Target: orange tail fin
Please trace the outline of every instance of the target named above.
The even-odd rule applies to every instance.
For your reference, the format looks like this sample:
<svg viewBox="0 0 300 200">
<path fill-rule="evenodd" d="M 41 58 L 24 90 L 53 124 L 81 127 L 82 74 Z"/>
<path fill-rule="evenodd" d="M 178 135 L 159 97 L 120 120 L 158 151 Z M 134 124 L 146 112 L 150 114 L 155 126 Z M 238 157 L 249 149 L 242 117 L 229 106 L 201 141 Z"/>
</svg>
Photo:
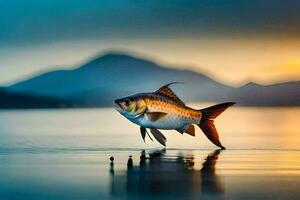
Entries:
<svg viewBox="0 0 300 200">
<path fill-rule="evenodd" d="M 234 102 L 226 102 L 228 103 L 224 103 L 216 105 L 203 109 L 202 109 L 199 111 L 203 114 L 202 115 L 199 126 L 200 128 L 211 142 L 217 146 L 223 149 L 225 149 L 225 147 L 221 144 L 217 130 L 214 124 L 214 119 L 217 117 L 224 111 L 229 107 L 235 104 Z"/>
</svg>

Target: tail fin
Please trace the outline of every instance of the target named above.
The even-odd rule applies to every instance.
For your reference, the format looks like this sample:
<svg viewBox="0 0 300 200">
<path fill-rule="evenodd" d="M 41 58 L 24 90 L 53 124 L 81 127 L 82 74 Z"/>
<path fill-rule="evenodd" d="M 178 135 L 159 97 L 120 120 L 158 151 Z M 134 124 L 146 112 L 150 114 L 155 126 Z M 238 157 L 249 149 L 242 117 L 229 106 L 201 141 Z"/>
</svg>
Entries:
<svg viewBox="0 0 300 200">
<path fill-rule="evenodd" d="M 217 117 L 230 106 L 234 105 L 236 103 L 232 102 L 226 102 L 228 103 L 224 103 L 216 105 L 203 109 L 202 109 L 199 111 L 203 114 L 202 115 L 199 126 L 200 128 L 204 133 L 210 141 L 219 147 L 223 149 L 225 149 L 225 148 L 221 143 L 219 140 L 219 136 L 216 128 L 214 124 L 214 119 Z"/>
</svg>

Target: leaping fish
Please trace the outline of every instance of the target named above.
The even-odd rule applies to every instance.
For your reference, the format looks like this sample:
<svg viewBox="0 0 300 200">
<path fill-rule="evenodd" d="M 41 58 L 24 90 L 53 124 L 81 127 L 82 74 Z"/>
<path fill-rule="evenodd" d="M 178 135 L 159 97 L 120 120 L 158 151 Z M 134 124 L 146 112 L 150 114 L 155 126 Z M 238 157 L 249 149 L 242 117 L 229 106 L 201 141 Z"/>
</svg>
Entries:
<svg viewBox="0 0 300 200">
<path fill-rule="evenodd" d="M 195 129 L 194 124 L 200 127 L 200 128 L 209 140 L 218 147 L 225 149 L 225 147 L 221 144 L 217 130 L 214 124 L 214 119 L 217 117 L 230 106 L 234 105 L 234 102 L 228 102 L 197 110 L 189 107 L 171 90 L 169 86 L 175 83 L 170 83 L 163 86 L 153 93 L 140 93 L 115 100 L 115 108 L 119 113 L 132 122 L 140 126 L 140 133 L 145 143 L 146 133 L 152 139 L 147 130 L 148 128 L 157 141 L 165 147 L 167 139 L 158 129 L 167 130 L 175 130 L 182 134 L 185 133 L 195 137 Z"/>
</svg>

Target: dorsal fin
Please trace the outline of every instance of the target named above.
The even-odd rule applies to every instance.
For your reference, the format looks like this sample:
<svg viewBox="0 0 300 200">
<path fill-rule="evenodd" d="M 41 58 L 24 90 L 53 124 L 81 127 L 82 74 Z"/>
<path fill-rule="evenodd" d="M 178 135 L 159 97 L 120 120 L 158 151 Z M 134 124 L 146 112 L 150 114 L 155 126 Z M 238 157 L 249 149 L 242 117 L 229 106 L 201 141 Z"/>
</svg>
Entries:
<svg viewBox="0 0 300 200">
<path fill-rule="evenodd" d="M 169 87 L 169 86 L 173 84 L 177 83 L 179 82 L 174 82 L 167 84 L 163 86 L 156 91 L 155 92 L 156 94 L 160 94 L 168 97 L 180 104 L 185 105 L 183 101 L 178 97 L 177 96 Z"/>
</svg>

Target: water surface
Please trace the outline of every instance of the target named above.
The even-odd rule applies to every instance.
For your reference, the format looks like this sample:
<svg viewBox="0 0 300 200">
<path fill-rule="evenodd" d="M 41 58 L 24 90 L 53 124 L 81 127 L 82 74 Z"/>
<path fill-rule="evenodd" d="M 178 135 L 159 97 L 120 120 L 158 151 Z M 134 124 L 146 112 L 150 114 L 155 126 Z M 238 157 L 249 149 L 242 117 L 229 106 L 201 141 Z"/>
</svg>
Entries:
<svg viewBox="0 0 300 200">
<path fill-rule="evenodd" d="M 55 110 L 0 111 L 0 199 L 151 199 L 155 197 L 159 199 L 261 199 L 299 199 L 300 195 L 298 189 L 300 185 L 300 108 L 242 108 L 236 107 L 228 110 L 216 120 L 216 125 L 219 130 L 221 140 L 228 150 L 218 151 L 204 136 L 199 129 L 196 133 L 196 137 L 181 135 L 174 131 L 164 131 L 168 139 L 167 149 L 163 149 L 158 143 L 148 140 L 144 143 L 140 135 L 138 127 L 130 123 L 111 109 Z M 115 160 L 113 164 L 109 161 L 109 156 L 114 156 Z"/>
</svg>

